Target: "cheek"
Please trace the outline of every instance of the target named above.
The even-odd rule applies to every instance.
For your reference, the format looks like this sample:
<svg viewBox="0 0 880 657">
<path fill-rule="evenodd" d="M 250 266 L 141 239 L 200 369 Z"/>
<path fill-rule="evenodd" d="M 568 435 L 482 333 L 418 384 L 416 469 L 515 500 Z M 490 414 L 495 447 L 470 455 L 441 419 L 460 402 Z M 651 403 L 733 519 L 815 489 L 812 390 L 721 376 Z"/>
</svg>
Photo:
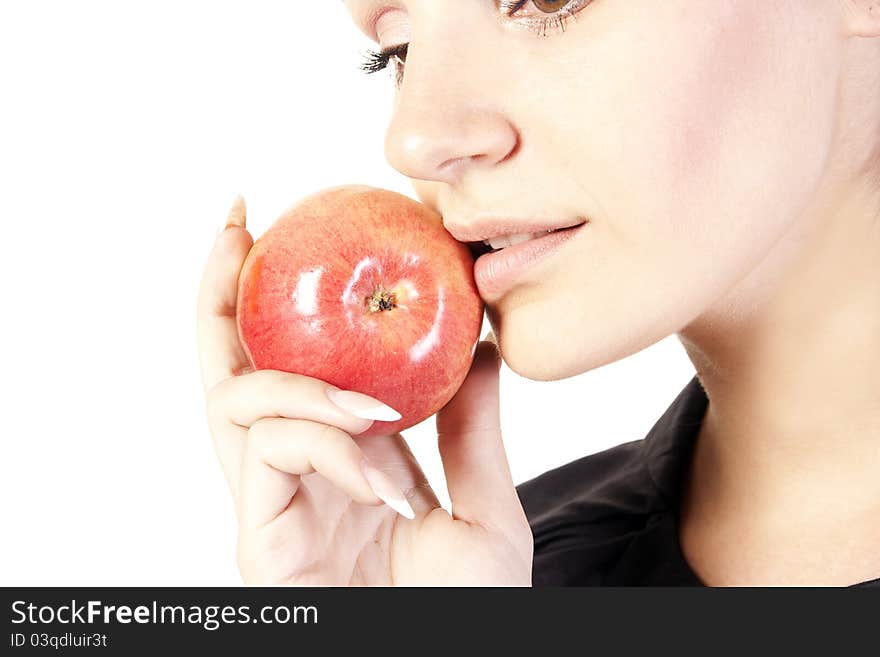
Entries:
<svg viewBox="0 0 880 657">
<path fill-rule="evenodd" d="M 505 303 L 499 321 L 506 322 L 511 366 L 525 376 L 544 379 L 576 374 L 631 354 L 684 327 L 759 263 L 808 203 L 822 177 L 827 162 L 835 118 L 837 45 L 833 30 L 798 3 L 739 0 L 735 2 L 626 2 L 595 16 L 582 57 L 564 71 L 565 85 L 557 85 L 528 110 L 543 119 L 531 128 L 542 137 L 543 159 L 557 175 L 553 198 L 593 198 L 599 211 L 594 234 L 553 278 L 553 285 L 524 289 Z M 546 331 L 579 336 L 552 348 L 559 353 L 536 361 L 532 354 L 547 356 Z M 584 108 L 576 112 L 548 114 L 547 106 Z M 578 164 L 561 171 L 552 162 L 563 160 Z"/>
<path fill-rule="evenodd" d="M 619 225 L 619 234 L 635 242 L 676 245 L 676 239 L 690 246 L 701 241 L 713 258 L 721 247 L 743 246 L 759 258 L 804 206 L 818 182 L 827 161 L 834 110 L 834 74 L 826 56 L 833 44 L 819 44 L 823 31 L 803 8 L 781 8 L 789 4 L 746 1 L 731 3 L 687 3 L 686 13 L 677 2 L 654 12 L 651 24 L 644 24 L 635 36 L 641 44 L 639 56 L 618 60 L 623 73 L 612 93 L 620 99 L 635 98 L 634 104 L 622 102 L 603 120 L 617 143 L 607 182 L 624 201 L 617 209 L 633 223 Z M 739 273 L 751 263 L 728 261 Z"/>
</svg>

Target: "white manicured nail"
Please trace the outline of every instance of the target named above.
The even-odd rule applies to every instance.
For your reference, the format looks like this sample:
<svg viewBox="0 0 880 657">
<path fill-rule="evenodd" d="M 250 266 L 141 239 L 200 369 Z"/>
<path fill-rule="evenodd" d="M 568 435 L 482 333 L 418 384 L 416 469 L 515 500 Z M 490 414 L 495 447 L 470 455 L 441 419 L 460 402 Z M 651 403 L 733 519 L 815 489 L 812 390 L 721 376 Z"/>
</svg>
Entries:
<svg viewBox="0 0 880 657">
<path fill-rule="evenodd" d="M 236 226 L 244 227 L 246 224 L 246 215 L 247 213 L 245 199 L 239 194 L 234 200 L 231 208 L 228 214 L 225 226 L 223 227 Z"/>
<path fill-rule="evenodd" d="M 392 422 L 401 419 L 401 414 L 389 406 L 371 397 L 358 392 L 342 390 L 331 386 L 326 391 L 328 398 L 341 409 L 357 417 L 364 419 Z"/>
<path fill-rule="evenodd" d="M 411 506 L 405 498 L 400 490 L 386 474 L 375 467 L 365 460 L 361 460 L 361 467 L 365 477 L 374 493 L 391 508 L 407 519 L 414 519 L 415 515 Z"/>
<path fill-rule="evenodd" d="M 229 227 L 234 225 L 244 227 L 246 223 L 246 207 L 244 198 L 239 194 L 234 200 L 225 222 L 216 228 L 215 242 L 223 232 Z"/>
</svg>

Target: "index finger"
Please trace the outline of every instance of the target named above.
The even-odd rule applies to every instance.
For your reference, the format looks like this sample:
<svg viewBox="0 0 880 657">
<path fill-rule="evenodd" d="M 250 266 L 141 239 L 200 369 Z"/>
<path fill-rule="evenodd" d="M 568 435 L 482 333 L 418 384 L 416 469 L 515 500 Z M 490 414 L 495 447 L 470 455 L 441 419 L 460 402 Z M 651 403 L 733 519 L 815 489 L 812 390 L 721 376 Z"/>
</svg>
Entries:
<svg viewBox="0 0 880 657">
<path fill-rule="evenodd" d="M 227 218 L 225 227 L 219 235 L 209 256 L 201 281 L 198 298 L 198 345 L 202 382 L 206 392 L 225 379 L 250 369 L 248 360 L 239 340 L 236 323 L 236 304 L 239 275 L 244 261 L 253 244 L 253 239 L 246 229 L 246 209 L 244 199 L 240 196 L 235 200 Z"/>
</svg>

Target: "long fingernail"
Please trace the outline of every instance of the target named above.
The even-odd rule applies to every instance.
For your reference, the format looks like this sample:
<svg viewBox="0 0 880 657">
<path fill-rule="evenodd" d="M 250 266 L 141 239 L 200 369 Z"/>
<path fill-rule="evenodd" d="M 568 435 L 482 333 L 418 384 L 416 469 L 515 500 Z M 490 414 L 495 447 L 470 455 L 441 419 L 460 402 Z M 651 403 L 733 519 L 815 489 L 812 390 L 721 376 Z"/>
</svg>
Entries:
<svg viewBox="0 0 880 657">
<path fill-rule="evenodd" d="M 386 504 L 401 515 L 408 519 L 414 519 L 415 515 L 413 509 L 400 490 L 393 482 L 388 475 L 376 468 L 365 459 L 361 461 L 361 467 L 366 479 L 374 493 Z"/>
<path fill-rule="evenodd" d="M 386 421 L 390 422 L 400 420 L 403 416 L 391 407 L 373 398 L 358 392 L 342 390 L 331 386 L 326 391 L 328 398 L 338 407 L 351 414 L 363 419 Z"/>
<path fill-rule="evenodd" d="M 246 221 L 246 205 L 243 196 L 238 195 L 233 202 L 232 206 L 227 217 L 224 228 L 231 226 L 236 226 L 245 227 Z"/>
</svg>

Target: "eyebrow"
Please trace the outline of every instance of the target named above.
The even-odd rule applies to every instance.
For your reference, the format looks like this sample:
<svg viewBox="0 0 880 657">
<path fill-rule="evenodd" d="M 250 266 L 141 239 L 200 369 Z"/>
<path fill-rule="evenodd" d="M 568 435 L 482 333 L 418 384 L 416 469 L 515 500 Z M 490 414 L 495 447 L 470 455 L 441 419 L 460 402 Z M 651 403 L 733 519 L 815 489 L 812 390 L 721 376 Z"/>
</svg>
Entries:
<svg viewBox="0 0 880 657">
<path fill-rule="evenodd" d="M 375 26 L 380 14 L 385 12 L 383 10 L 400 4 L 396 2 L 388 2 L 385 7 L 380 8 L 380 3 L 376 0 L 342 0 L 351 14 L 356 25 L 361 31 L 374 41 L 378 41 L 378 37 L 375 31 Z"/>
<path fill-rule="evenodd" d="M 356 25 L 363 32 L 375 40 L 375 35 L 369 23 L 371 13 L 368 9 L 372 6 L 375 11 L 375 3 L 369 0 L 342 0 L 352 17 Z"/>
</svg>

